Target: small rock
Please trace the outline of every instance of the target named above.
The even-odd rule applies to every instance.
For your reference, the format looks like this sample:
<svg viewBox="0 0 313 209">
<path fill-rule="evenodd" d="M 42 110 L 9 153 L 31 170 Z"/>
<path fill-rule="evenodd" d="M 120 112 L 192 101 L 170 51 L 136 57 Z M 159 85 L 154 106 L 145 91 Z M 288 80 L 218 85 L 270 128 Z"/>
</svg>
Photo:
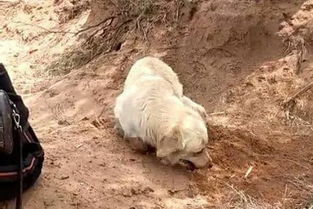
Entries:
<svg viewBox="0 0 313 209">
<path fill-rule="evenodd" d="M 171 195 L 173 195 L 179 191 L 170 189 L 169 191 L 168 189 L 168 193 Z"/>
<path fill-rule="evenodd" d="M 61 175 L 60 180 L 65 180 L 69 178 L 69 176 L 67 175 L 66 176 L 62 176 Z"/>
<path fill-rule="evenodd" d="M 106 164 L 107 163 L 103 162 L 99 164 L 99 166 L 104 167 L 106 167 Z"/>
<path fill-rule="evenodd" d="M 139 191 L 136 191 L 133 187 L 131 190 L 131 194 L 134 195 L 140 194 L 139 193 Z"/>
<path fill-rule="evenodd" d="M 83 146 L 83 144 L 80 144 L 76 146 L 77 149 Z"/>
<path fill-rule="evenodd" d="M 133 196 L 132 192 L 134 191 L 129 192 L 131 191 L 124 191 L 122 194 L 122 196 L 126 197 L 130 197 Z"/>
<path fill-rule="evenodd" d="M 80 120 L 85 121 L 89 120 L 89 118 L 85 116 L 86 117 L 84 117 Z"/>
<path fill-rule="evenodd" d="M 146 194 L 154 192 L 154 190 L 150 187 L 146 187 L 143 191 L 144 194 Z"/>
<path fill-rule="evenodd" d="M 31 54 L 35 52 L 39 50 L 37 49 L 32 49 L 34 50 L 30 50 L 29 53 L 30 54 Z"/>
<path fill-rule="evenodd" d="M 58 125 L 70 125 L 70 123 L 66 120 L 59 120 L 58 123 Z"/>
</svg>

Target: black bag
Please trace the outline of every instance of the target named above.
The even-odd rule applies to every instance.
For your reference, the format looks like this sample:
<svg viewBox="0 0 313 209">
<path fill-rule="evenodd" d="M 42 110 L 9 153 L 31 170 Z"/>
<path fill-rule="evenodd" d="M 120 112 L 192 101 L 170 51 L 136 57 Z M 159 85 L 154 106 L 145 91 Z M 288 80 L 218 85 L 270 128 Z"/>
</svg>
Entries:
<svg viewBox="0 0 313 209">
<path fill-rule="evenodd" d="M 12 154 L 13 150 L 13 130 L 12 126 L 13 124 L 12 117 L 13 111 L 11 107 L 10 101 L 6 92 L 2 90 L 0 90 L 0 153 L 8 154 Z"/>
<path fill-rule="evenodd" d="M 33 185 L 41 174 L 44 158 L 44 151 L 37 137 L 28 121 L 29 112 L 22 99 L 19 95 L 17 95 L 13 87 L 10 79 L 3 65 L 0 62 L 0 142 L 0 201 L 14 199 L 12 198 L 17 198 L 17 209 L 22 207 L 21 197 L 22 193 Z"/>
</svg>

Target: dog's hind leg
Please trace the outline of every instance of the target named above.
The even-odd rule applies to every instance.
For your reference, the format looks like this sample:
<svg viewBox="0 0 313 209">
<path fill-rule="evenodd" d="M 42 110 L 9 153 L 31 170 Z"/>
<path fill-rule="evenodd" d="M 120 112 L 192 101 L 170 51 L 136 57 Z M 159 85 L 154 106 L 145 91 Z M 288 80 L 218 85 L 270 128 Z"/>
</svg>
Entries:
<svg viewBox="0 0 313 209">
<path fill-rule="evenodd" d="M 196 103 L 189 98 L 185 96 L 182 97 L 182 102 L 186 105 L 190 107 L 196 111 L 199 112 L 199 113 L 204 120 L 206 120 L 208 116 L 204 107 Z"/>
</svg>

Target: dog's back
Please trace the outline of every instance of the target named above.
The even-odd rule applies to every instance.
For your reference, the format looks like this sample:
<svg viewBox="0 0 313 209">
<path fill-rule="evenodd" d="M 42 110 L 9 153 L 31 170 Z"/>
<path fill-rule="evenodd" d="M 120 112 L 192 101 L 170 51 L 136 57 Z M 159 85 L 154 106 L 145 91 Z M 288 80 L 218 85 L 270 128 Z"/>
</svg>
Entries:
<svg viewBox="0 0 313 209">
<path fill-rule="evenodd" d="M 141 76 L 146 75 L 150 75 L 154 76 L 158 75 L 160 76 L 167 81 L 172 84 L 172 87 L 175 93 L 178 97 L 182 97 L 183 93 L 183 87 L 181 83 L 179 81 L 178 77 L 171 67 L 164 62 L 157 58 L 151 56 L 147 56 L 136 61 L 134 65 L 131 67 L 124 85 L 124 89 L 128 88 L 128 87 L 136 82 Z"/>
<path fill-rule="evenodd" d="M 131 85 L 126 88 L 121 95 L 117 97 L 116 104 L 114 109 L 115 117 L 118 118 L 127 137 L 140 137 L 146 142 L 154 146 L 157 145 L 149 139 L 156 137 L 154 131 L 157 130 L 163 130 L 166 128 L 158 125 L 165 126 L 167 122 L 173 120 L 173 118 L 178 116 L 175 112 L 179 110 L 178 106 L 183 107 L 183 104 L 178 97 L 174 96 L 174 92 L 170 84 L 160 76 L 142 75 Z"/>
</svg>

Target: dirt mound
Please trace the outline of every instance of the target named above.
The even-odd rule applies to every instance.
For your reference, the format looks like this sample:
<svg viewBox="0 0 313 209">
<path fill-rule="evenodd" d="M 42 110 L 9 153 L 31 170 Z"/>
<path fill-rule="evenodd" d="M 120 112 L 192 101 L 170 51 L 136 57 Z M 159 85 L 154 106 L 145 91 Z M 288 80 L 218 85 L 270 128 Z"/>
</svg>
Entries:
<svg viewBox="0 0 313 209">
<path fill-rule="evenodd" d="M 264 1 L 252 1 L 248 3 L 223 1 L 213 2 L 205 2 L 198 6 L 198 10 L 191 21 L 188 26 L 181 24 L 183 35 L 180 34 L 175 37 L 177 49 L 171 50 L 165 59 L 174 66 L 185 86 L 185 92 L 193 98 L 205 105 L 208 111 L 220 111 L 217 106 L 229 89 L 242 82 L 245 77 L 251 73 L 264 62 L 278 59 L 283 56 L 284 48 L 282 41 L 278 34 L 280 22 L 284 20 L 284 14 L 293 15 L 304 1 L 292 1 L 281 3 L 273 1 L 271 3 Z"/>
</svg>

